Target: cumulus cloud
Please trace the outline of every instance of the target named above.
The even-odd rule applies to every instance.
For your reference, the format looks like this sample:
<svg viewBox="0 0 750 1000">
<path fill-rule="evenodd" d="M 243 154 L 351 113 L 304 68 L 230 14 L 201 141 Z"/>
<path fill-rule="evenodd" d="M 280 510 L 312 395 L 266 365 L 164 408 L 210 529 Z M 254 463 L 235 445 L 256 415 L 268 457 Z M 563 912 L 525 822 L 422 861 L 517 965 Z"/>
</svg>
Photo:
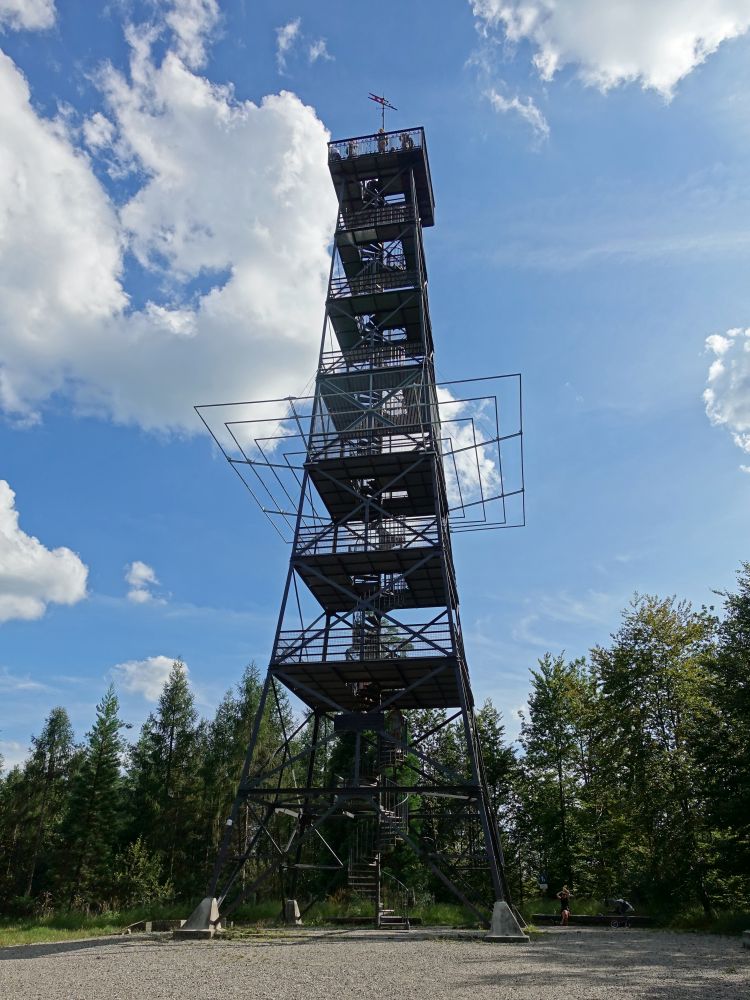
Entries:
<svg viewBox="0 0 750 1000">
<path fill-rule="evenodd" d="M 230 87 L 217 85 L 192 71 L 180 54 L 187 56 L 189 17 L 211 23 L 213 4 L 174 3 L 174 43 L 159 63 L 152 52 L 160 28 L 128 32 L 132 55 L 129 77 L 108 66 L 99 79 L 107 107 L 84 123 L 83 136 L 91 152 L 122 174 L 130 173 L 134 194 L 118 212 L 94 173 L 91 159 L 76 146 L 77 136 L 64 120 L 48 120 L 35 113 L 26 81 L 8 56 L 0 56 L 0 120 L 4 149 L 0 173 L 0 326 L 4 331 L 0 365 L 0 409 L 19 420 L 32 421 L 52 393 L 66 393 L 79 413 L 102 415 L 149 429 L 196 430 L 193 403 L 235 398 L 283 396 L 303 385 L 315 363 L 317 334 L 325 296 L 328 240 L 335 216 L 335 201 L 327 170 L 325 129 L 313 111 L 288 91 L 265 97 L 259 104 L 236 100 Z M 160 299 L 133 309 L 122 278 L 125 252 L 132 252 L 160 290 Z"/>
<path fill-rule="evenodd" d="M 498 28 L 510 43 L 528 42 L 532 47 L 534 64 L 543 80 L 550 80 L 566 65 L 573 66 L 583 81 L 604 91 L 621 84 L 636 82 L 669 98 L 676 84 L 719 48 L 722 42 L 743 35 L 750 26 L 750 0 L 624 0 L 614 3 L 597 0 L 470 0 L 478 25 L 486 33 Z"/>
<path fill-rule="evenodd" d="M 146 603 L 155 599 L 151 588 L 160 584 L 152 567 L 142 561 L 136 560 L 126 567 L 125 579 L 129 586 L 127 599 L 135 603 Z"/>
<path fill-rule="evenodd" d="M 511 113 L 516 114 L 531 127 L 536 138 L 541 141 L 549 139 L 550 130 L 547 120 L 541 111 L 536 105 L 531 97 L 521 98 L 517 96 L 507 98 L 500 94 L 494 89 L 490 89 L 487 93 L 487 97 L 495 110 L 500 114 Z"/>
<path fill-rule="evenodd" d="M 286 68 L 286 62 L 288 54 L 299 37 L 301 22 L 299 17 L 290 21 L 284 25 L 276 29 L 276 59 L 279 72 L 284 72 Z"/>
<path fill-rule="evenodd" d="M 96 151 L 109 148 L 113 143 L 115 132 L 112 122 L 100 112 L 95 112 L 90 118 L 84 121 L 83 128 L 83 134 L 85 143 L 92 151 Z"/>
<path fill-rule="evenodd" d="M 464 400 L 457 400 L 446 387 L 438 386 L 437 390 L 446 473 L 446 486 L 449 502 L 452 507 L 475 502 L 483 496 L 489 497 L 498 493 L 502 484 L 497 464 L 493 457 L 495 449 L 481 446 L 482 442 L 491 438 L 495 432 L 482 426 L 481 403 L 478 407 Z"/>
<path fill-rule="evenodd" d="M 121 663 L 114 666 L 112 672 L 118 684 L 127 692 L 141 694 L 147 701 L 156 702 L 161 694 L 173 666 L 176 661 L 172 658 L 162 655 L 158 655 L 139 660 L 132 660 Z M 180 663 L 186 675 L 189 671 L 186 664 Z"/>
<path fill-rule="evenodd" d="M 0 480 L 0 623 L 14 619 L 34 620 L 42 617 L 49 603 L 72 605 L 85 598 L 88 569 L 75 553 L 65 546 L 49 550 L 36 538 L 25 533 L 19 525 L 19 515 L 15 507 L 15 495 L 6 480 Z"/>
<path fill-rule="evenodd" d="M 706 349 L 715 356 L 708 371 L 708 384 L 703 394 L 707 416 L 712 424 L 727 427 L 736 445 L 744 452 L 750 455 L 750 329 L 734 328 L 723 334 L 713 334 L 706 339 Z M 744 471 L 749 471 L 747 466 L 739 466 Z"/>
<path fill-rule="evenodd" d="M 0 28 L 6 27 L 15 30 L 37 30 L 51 27 L 55 20 L 55 7 L 54 0 L 0 0 Z"/>
<path fill-rule="evenodd" d="M 165 14 L 165 22 L 174 34 L 176 55 L 190 67 L 194 69 L 202 67 L 206 63 L 208 38 L 218 23 L 220 14 L 217 0 L 172 0 Z"/>
</svg>

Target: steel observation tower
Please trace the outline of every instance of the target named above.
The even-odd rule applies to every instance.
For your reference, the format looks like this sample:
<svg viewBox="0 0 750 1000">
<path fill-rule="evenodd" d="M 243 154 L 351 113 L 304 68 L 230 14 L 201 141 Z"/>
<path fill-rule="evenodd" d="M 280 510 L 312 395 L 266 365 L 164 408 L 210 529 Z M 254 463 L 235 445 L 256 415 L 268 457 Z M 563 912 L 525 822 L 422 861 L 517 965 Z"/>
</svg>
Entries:
<svg viewBox="0 0 750 1000">
<path fill-rule="evenodd" d="M 524 522 L 520 375 L 486 377 L 454 384 L 436 382 L 422 230 L 434 225 L 434 198 L 423 128 L 411 128 L 330 142 L 327 158 L 339 205 L 314 396 L 196 408 L 205 423 L 270 520 L 292 547 L 270 662 L 238 789 L 204 901 L 186 927 L 209 932 L 263 887 L 275 886 L 290 920 L 337 887 L 370 901 L 375 925 L 407 928 L 411 889 L 398 862 L 410 850 L 438 882 L 485 920 L 502 911 L 502 934 L 524 938 L 511 910 L 497 817 L 485 773 L 460 619 L 452 533 L 518 526 Z M 448 726 L 460 733 L 461 755 L 452 769 L 435 751 Z M 266 752 L 263 720 L 275 712 L 285 735 L 281 748 Z M 284 709 L 284 693 L 294 695 L 304 709 L 294 723 Z M 470 345 L 470 329 L 455 332 Z"/>
</svg>

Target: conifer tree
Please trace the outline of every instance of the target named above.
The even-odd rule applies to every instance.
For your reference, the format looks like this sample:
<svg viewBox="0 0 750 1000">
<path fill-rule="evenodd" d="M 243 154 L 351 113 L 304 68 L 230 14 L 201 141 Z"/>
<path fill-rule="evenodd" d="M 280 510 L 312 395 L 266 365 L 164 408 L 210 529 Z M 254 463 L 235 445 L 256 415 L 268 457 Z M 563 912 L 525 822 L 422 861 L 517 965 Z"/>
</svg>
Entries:
<svg viewBox="0 0 750 1000">
<path fill-rule="evenodd" d="M 97 708 L 94 725 L 87 735 L 80 762 L 72 781 L 67 811 L 62 827 L 65 851 L 61 867 L 68 908 L 78 899 L 86 907 L 98 905 L 111 896 L 113 861 L 121 832 L 122 816 L 122 784 L 120 769 L 125 746 L 122 731 L 127 726 L 119 717 L 119 703 L 111 684 Z"/>
<path fill-rule="evenodd" d="M 27 863 L 24 895 L 31 896 L 37 887 L 40 860 L 47 860 L 54 849 L 63 815 L 74 758 L 73 730 L 66 709 L 57 706 L 50 713 L 39 736 L 32 738 L 32 752 L 23 772 L 26 795 L 24 822 L 26 837 L 31 845 L 30 855 Z"/>
<path fill-rule="evenodd" d="M 161 859 L 164 876 L 174 883 L 177 893 L 191 895 L 205 878 L 200 853 L 200 831 L 205 828 L 198 813 L 200 794 L 199 759 L 205 726 L 200 727 L 184 664 L 175 659 L 155 712 L 150 713 L 142 728 L 140 736 L 131 753 L 129 841 L 141 836 L 149 852 L 156 852 Z"/>
</svg>

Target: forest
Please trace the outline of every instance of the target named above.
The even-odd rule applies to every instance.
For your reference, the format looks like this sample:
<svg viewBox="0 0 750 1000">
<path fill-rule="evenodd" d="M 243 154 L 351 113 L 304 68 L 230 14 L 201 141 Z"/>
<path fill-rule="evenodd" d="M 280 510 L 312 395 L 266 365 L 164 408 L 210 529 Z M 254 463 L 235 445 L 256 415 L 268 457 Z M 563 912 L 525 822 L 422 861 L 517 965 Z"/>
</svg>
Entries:
<svg viewBox="0 0 750 1000">
<path fill-rule="evenodd" d="M 503 838 L 509 883 L 518 906 L 539 898 L 542 872 L 552 895 L 566 881 L 579 901 L 624 894 L 641 910 L 668 918 L 693 911 L 708 916 L 749 908 L 750 881 L 750 563 L 741 564 L 734 590 L 717 593 L 715 606 L 697 608 L 675 597 L 633 596 L 607 646 L 594 646 L 586 657 L 571 660 L 562 652 L 547 652 L 530 672 L 530 690 L 518 741 L 508 742 L 500 714 L 488 699 L 477 711 L 487 775 Z M 176 660 L 157 705 L 136 736 L 122 717 L 114 688 L 104 691 L 91 730 L 78 742 L 64 707 L 53 707 L 23 764 L 0 773 L 0 916 L 41 916 L 62 911 L 101 912 L 179 902 L 186 912 L 202 894 L 235 789 L 262 686 L 261 674 L 252 664 L 219 704 L 213 719 L 199 719 L 183 666 Z M 405 849 L 392 862 L 418 899 L 447 900 L 446 891 Z M 433 750 L 455 764 L 460 741 L 452 724 L 438 731 Z M 271 754 L 283 736 L 270 714 L 263 724 L 259 755 Z M 441 713 L 424 711 L 408 721 L 422 730 L 440 721 Z M 279 891 L 269 882 L 267 897 Z"/>
</svg>

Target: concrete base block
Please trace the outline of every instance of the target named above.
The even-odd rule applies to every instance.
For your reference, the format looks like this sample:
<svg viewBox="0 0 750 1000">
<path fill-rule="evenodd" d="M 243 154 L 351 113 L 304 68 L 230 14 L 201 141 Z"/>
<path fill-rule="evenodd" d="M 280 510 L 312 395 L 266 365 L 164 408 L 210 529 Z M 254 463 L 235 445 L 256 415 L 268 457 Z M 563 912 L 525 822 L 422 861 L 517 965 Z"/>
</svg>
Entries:
<svg viewBox="0 0 750 1000">
<path fill-rule="evenodd" d="M 742 944 L 744 948 L 750 948 L 750 930 L 746 930 L 742 932 Z"/>
<path fill-rule="evenodd" d="M 490 931 L 483 940 L 498 943 L 529 943 L 529 938 L 523 931 L 519 925 L 507 902 L 499 900 L 494 904 Z"/>
<path fill-rule="evenodd" d="M 296 899 L 286 899 L 284 902 L 284 920 L 286 924 L 297 925 L 301 925 L 302 922 L 298 905 Z"/>
<path fill-rule="evenodd" d="M 173 933 L 174 939 L 185 940 L 211 939 L 216 932 L 221 930 L 217 899 L 210 897 L 206 897 L 198 905 L 188 919 L 179 929 L 175 929 Z"/>
</svg>

